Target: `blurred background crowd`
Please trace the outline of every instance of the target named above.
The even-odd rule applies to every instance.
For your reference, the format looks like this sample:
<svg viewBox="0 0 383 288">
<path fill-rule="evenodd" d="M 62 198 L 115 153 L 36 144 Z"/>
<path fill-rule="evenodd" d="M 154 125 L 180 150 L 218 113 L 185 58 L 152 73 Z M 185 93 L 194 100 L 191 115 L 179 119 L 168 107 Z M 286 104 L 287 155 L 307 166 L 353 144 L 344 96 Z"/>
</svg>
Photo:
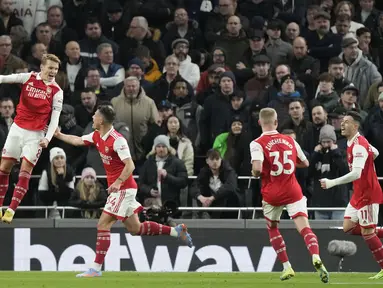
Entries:
<svg viewBox="0 0 383 288">
<path fill-rule="evenodd" d="M 378 150 L 383 151 L 383 81 L 383 2 L 371 0 L 126 0 L 0 0 L 0 73 L 4 75 L 39 70 L 42 54 L 49 52 L 61 57 L 62 65 L 56 80 L 64 91 L 64 105 L 60 120 L 60 127 L 64 133 L 80 136 L 92 132 L 92 117 L 99 103 L 108 101 L 115 109 L 117 117 L 114 126 L 128 141 L 136 168 L 135 173 L 139 186 L 138 199 L 146 207 L 168 207 L 171 211 L 180 206 L 226 207 L 261 206 L 260 180 L 242 180 L 238 176 L 251 176 L 249 143 L 262 134 L 257 120 L 260 109 L 272 106 L 278 113 L 280 132 L 294 137 L 310 159 L 310 168 L 297 170 L 296 174 L 310 207 L 345 207 L 353 190 L 350 185 L 338 186 L 325 191 L 319 185 L 319 178 L 333 178 L 347 173 L 346 140 L 340 134 L 340 123 L 346 111 L 357 110 L 364 119 L 362 133 Z M 54 138 L 43 153 L 34 171 L 35 178 L 21 205 L 44 205 L 75 206 L 83 209 L 66 216 L 96 218 L 107 197 L 102 161 L 95 148 L 72 147 Z M 0 84 L 0 146 L 3 146 L 19 100 L 20 85 L 15 84 Z M 237 217 L 237 213 L 219 212 L 178 212 L 173 217 L 198 218 L 223 218 Z M 317 211 L 309 216 L 316 219 L 343 219 L 342 211 Z M 376 173 L 383 177 L 383 161 L 376 160 Z M 20 212 L 17 217 L 38 217 L 39 212 Z M 60 211 L 52 208 L 48 217 L 61 218 Z M 17 182 L 17 166 L 12 173 L 12 183 Z"/>
</svg>

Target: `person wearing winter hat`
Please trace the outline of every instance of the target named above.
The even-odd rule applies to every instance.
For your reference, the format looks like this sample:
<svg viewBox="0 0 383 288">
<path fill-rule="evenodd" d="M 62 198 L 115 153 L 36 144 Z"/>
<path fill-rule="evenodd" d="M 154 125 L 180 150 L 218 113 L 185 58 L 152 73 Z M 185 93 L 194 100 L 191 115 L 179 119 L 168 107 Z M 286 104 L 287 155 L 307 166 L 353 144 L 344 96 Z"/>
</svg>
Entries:
<svg viewBox="0 0 383 288">
<path fill-rule="evenodd" d="M 136 199 L 138 186 L 133 177 L 133 173 L 135 166 L 126 139 L 114 129 L 113 124 L 116 117 L 116 113 L 112 105 L 105 104 L 99 106 L 93 117 L 93 127 L 95 131 L 89 134 L 80 137 L 72 135 L 66 135 L 56 130 L 55 137 L 65 142 L 76 146 L 95 145 L 100 153 L 105 169 L 107 173 L 108 189 L 109 196 L 97 225 L 98 230 L 97 235 L 96 256 L 92 267 L 86 271 L 77 275 L 77 277 L 98 277 L 102 276 L 101 268 L 110 245 L 110 230 L 117 220 L 121 220 L 130 233 L 134 235 L 148 235 L 150 230 L 150 235 L 169 235 L 183 240 L 189 247 L 193 246 L 192 240 L 185 224 L 181 224 L 175 227 L 166 226 L 150 221 L 140 223 L 138 215 L 143 209 L 141 205 Z M 180 185 L 173 177 L 168 177 L 166 173 L 164 176 L 170 184 L 175 186 Z M 181 179 L 182 185 L 187 186 L 187 174 L 185 169 L 186 180 Z M 141 185 L 140 189 L 144 189 Z"/>
<path fill-rule="evenodd" d="M 283 76 L 280 83 L 281 85 L 281 92 L 278 93 L 278 96 L 285 95 L 283 96 L 296 97 L 301 97 L 301 94 L 297 91 L 296 90 L 296 79 L 290 74 Z"/>
<path fill-rule="evenodd" d="M 320 130 L 319 138 L 319 142 L 320 144 L 314 149 L 317 150 L 319 149 L 319 145 L 322 149 L 328 150 L 329 149 L 333 149 L 337 148 L 337 145 L 335 144 L 337 140 L 335 129 L 332 125 L 326 124 Z"/>
<path fill-rule="evenodd" d="M 140 82 L 141 87 L 143 87 L 145 91 L 147 91 L 152 88 L 153 84 L 145 79 L 145 63 L 140 59 L 136 57 L 129 61 L 125 71 L 125 75 L 126 77 L 133 76 L 138 78 Z M 123 82 L 119 85 L 119 89 L 118 91 L 120 92 L 123 86 Z"/>
</svg>

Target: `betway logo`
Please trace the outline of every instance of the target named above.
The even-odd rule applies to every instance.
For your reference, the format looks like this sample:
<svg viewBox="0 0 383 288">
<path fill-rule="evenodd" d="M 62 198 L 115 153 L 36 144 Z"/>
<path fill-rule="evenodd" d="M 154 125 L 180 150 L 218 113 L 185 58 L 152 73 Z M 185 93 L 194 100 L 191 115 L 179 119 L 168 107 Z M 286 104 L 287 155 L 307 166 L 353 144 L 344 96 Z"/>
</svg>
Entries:
<svg viewBox="0 0 383 288">
<path fill-rule="evenodd" d="M 272 247 L 263 247 L 256 271 L 247 246 L 232 246 L 228 249 L 217 245 L 210 245 L 202 247 L 197 250 L 184 246 L 179 246 L 173 266 L 167 246 L 156 246 L 153 259 L 150 265 L 141 237 L 125 234 L 127 245 L 120 244 L 120 233 L 111 233 L 111 245 L 109 250 L 105 259 L 104 268 L 105 271 L 121 271 L 121 260 L 126 259 L 130 259 L 133 263 L 137 272 L 186 272 L 190 271 L 190 266 L 194 255 L 202 262 L 209 259 L 215 260 L 215 264 L 203 265 L 196 270 L 198 272 L 233 272 L 234 262 L 240 272 L 271 272 L 274 266 L 277 256 Z M 30 271 L 31 259 L 36 259 L 41 263 L 42 271 L 80 271 L 88 269 L 90 264 L 94 262 L 95 254 L 93 249 L 86 245 L 78 244 L 67 247 L 57 259 L 51 249 L 45 245 L 37 244 L 30 245 L 30 229 L 14 229 L 14 271 Z M 74 263 L 77 257 L 83 258 L 85 264 Z"/>
</svg>

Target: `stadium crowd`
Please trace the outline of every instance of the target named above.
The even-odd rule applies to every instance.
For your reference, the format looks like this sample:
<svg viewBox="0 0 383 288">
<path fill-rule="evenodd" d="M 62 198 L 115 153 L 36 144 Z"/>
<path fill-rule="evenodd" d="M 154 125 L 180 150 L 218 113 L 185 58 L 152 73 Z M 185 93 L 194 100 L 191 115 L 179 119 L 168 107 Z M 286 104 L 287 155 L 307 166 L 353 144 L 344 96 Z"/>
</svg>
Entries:
<svg viewBox="0 0 383 288">
<path fill-rule="evenodd" d="M 310 207 L 345 207 L 349 200 L 352 187 L 346 184 L 323 191 L 318 180 L 322 178 L 335 178 L 348 172 L 345 150 L 348 142 L 340 133 L 340 123 L 344 114 L 350 110 L 358 111 L 364 118 L 362 134 L 379 150 L 383 152 L 383 80 L 383 2 L 371 0 L 337 1 L 333 0 L 69 0 L 0 0 L 0 73 L 4 75 L 32 71 L 39 72 L 42 55 L 48 52 L 59 56 L 62 62 L 56 81 L 64 91 L 64 105 L 59 124 L 63 133 L 80 136 L 92 132 L 92 117 L 99 103 L 110 102 L 116 112 L 115 128 L 127 139 L 136 167 L 135 173 L 139 186 L 138 199 L 146 207 L 166 205 L 216 207 L 261 206 L 260 180 L 238 180 L 237 176 L 251 176 L 249 143 L 261 135 L 257 114 L 264 107 L 273 107 L 278 114 L 280 132 L 294 137 L 308 156 L 310 168 L 297 169 L 296 174 Z M 107 198 L 105 179 L 97 177 L 105 174 L 100 156 L 95 148 L 72 147 L 54 138 L 44 151 L 33 173 L 42 177 L 34 179 L 21 205 L 52 205 L 80 207 L 84 210 L 73 213 L 73 217 L 97 218 Z M 0 84 L 0 146 L 3 147 L 19 98 L 20 88 L 19 84 Z M 178 217 L 208 218 L 237 217 L 236 213 L 184 213 Z M 343 211 L 317 211 L 309 216 L 316 219 L 343 219 Z M 383 162 L 377 158 L 376 165 L 377 176 L 383 176 Z M 39 213 L 19 211 L 18 217 L 34 217 Z M 18 170 L 15 166 L 11 183 L 17 183 Z M 5 204 L 9 203 L 14 185 L 10 185 Z M 49 217 L 60 218 L 60 211 L 53 209 Z"/>
</svg>

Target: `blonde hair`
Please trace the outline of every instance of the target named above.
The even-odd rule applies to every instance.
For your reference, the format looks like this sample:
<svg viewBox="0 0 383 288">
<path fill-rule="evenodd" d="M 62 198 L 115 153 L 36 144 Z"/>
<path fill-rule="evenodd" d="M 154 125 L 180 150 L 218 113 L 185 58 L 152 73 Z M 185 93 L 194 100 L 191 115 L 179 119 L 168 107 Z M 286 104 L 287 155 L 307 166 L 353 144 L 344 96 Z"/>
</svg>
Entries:
<svg viewBox="0 0 383 288">
<path fill-rule="evenodd" d="M 271 108 L 262 108 L 259 114 L 259 118 L 263 125 L 264 124 L 274 124 L 274 123 L 277 119 L 277 113 L 275 109 Z"/>
<path fill-rule="evenodd" d="M 51 164 L 51 177 L 52 183 L 56 188 L 57 186 L 57 173 L 55 167 L 53 163 L 55 161 L 52 161 Z M 64 172 L 63 176 L 64 178 L 66 177 L 67 167 L 66 163 L 65 161 Z"/>
<path fill-rule="evenodd" d="M 76 190 L 78 191 L 80 199 L 86 201 L 93 202 L 97 200 L 100 193 L 100 187 L 101 186 L 97 185 L 97 181 L 90 187 L 86 187 L 84 180 L 80 180 L 76 186 Z M 91 219 L 93 219 L 99 217 L 100 212 L 97 210 L 88 210 L 83 212 L 84 214 L 83 213 L 84 218 Z"/>
<path fill-rule="evenodd" d="M 42 65 L 46 65 L 46 64 L 48 60 L 59 64 L 60 66 L 61 62 L 61 61 L 56 55 L 52 54 L 45 54 L 42 56 L 41 63 Z"/>
</svg>

